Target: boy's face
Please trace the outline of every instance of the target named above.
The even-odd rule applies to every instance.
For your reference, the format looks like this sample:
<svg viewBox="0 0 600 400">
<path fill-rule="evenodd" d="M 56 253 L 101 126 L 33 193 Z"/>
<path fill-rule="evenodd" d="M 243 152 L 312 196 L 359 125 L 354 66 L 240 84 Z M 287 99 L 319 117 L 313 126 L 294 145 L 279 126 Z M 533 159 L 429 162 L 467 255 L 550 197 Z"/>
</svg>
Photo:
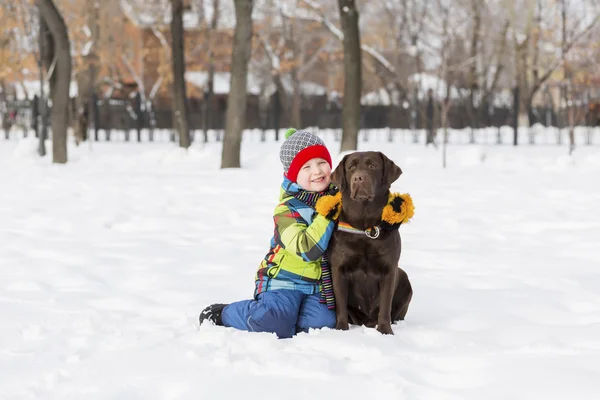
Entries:
<svg viewBox="0 0 600 400">
<path fill-rule="evenodd" d="M 328 162 L 322 158 L 313 158 L 305 163 L 299 170 L 296 181 L 299 186 L 301 186 L 304 190 L 318 192 L 323 191 L 328 188 L 331 181 L 331 168 Z"/>
</svg>

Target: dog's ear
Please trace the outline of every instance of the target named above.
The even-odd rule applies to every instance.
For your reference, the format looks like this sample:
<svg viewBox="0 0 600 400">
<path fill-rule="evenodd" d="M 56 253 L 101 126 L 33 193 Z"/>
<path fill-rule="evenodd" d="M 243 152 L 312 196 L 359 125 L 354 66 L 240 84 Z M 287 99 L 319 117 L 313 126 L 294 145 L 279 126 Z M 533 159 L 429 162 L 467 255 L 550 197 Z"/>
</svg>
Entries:
<svg viewBox="0 0 600 400">
<path fill-rule="evenodd" d="M 331 180 L 334 184 L 339 190 L 341 192 L 345 191 L 347 187 L 346 174 L 346 170 L 345 166 L 348 155 L 345 155 L 339 163 L 333 172 L 331 176 Z"/>
<path fill-rule="evenodd" d="M 383 153 L 379 152 L 383 162 L 383 168 L 382 179 L 384 183 L 388 187 L 399 178 L 402 173 L 401 168 L 397 165 L 385 155 Z"/>
</svg>

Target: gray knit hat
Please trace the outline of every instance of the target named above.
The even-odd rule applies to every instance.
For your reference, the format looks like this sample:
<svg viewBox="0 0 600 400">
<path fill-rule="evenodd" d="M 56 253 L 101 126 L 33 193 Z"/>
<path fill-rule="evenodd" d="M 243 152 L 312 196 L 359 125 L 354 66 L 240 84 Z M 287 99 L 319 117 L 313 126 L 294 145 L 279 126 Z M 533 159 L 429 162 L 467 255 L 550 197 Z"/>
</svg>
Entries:
<svg viewBox="0 0 600 400">
<path fill-rule="evenodd" d="M 305 130 L 296 130 L 292 128 L 287 130 L 285 135 L 286 139 L 282 145 L 280 151 L 280 157 L 284 170 L 285 175 L 291 180 L 295 182 L 300 168 L 308 161 L 314 158 L 324 158 L 332 167 L 331 156 L 324 143 L 320 138 Z"/>
</svg>

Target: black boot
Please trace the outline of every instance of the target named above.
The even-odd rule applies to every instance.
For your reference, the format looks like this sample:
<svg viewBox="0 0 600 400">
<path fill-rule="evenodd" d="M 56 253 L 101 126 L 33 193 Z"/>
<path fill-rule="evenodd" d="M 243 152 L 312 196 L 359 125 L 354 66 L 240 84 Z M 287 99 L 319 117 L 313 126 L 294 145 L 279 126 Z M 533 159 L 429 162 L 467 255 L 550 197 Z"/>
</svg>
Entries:
<svg viewBox="0 0 600 400">
<path fill-rule="evenodd" d="M 223 326 L 222 317 L 222 312 L 225 306 L 229 304 L 212 304 L 204 309 L 199 316 L 199 321 L 200 325 L 206 320 L 210 321 L 216 325 Z"/>
</svg>

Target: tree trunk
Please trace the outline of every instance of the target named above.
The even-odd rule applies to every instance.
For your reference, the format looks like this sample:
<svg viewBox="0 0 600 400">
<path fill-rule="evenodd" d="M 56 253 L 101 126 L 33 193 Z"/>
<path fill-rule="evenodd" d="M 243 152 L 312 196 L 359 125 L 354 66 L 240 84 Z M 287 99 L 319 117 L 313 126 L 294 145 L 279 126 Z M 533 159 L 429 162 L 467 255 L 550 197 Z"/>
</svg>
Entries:
<svg viewBox="0 0 600 400">
<path fill-rule="evenodd" d="M 38 38 L 39 54 L 37 59 L 38 73 L 39 71 L 40 97 L 36 103 L 38 107 L 37 110 L 37 136 L 39 140 L 38 145 L 38 153 L 42 158 L 47 154 L 46 150 L 45 141 L 47 138 L 46 99 L 44 91 L 44 74 L 43 59 L 45 52 L 45 45 L 48 41 L 47 26 L 42 16 L 40 8 L 38 7 L 39 34 Z"/>
<path fill-rule="evenodd" d="M 188 119 L 185 77 L 184 33 L 183 28 L 183 0 L 172 0 L 172 18 L 171 22 L 172 50 L 173 86 L 173 109 L 174 113 L 173 116 L 174 130 L 179 134 L 179 146 L 187 149 L 190 145 L 190 137 Z"/>
<path fill-rule="evenodd" d="M 88 92 L 88 98 L 84 105 L 87 109 L 87 121 L 85 137 L 88 141 L 92 139 L 88 137 L 89 127 L 93 125 L 95 139 L 97 142 L 97 132 L 98 128 L 97 123 L 96 87 L 99 63 L 99 57 L 97 52 L 98 44 L 100 40 L 100 13 L 98 1 L 89 0 L 90 6 L 91 7 L 89 21 L 91 33 L 91 39 L 93 43 L 89 56 L 89 80 L 90 86 L 87 88 Z"/>
<path fill-rule="evenodd" d="M 567 4 L 566 0 L 561 0 L 562 36 L 561 56 L 564 72 L 564 102 L 566 109 L 569 128 L 569 155 L 572 155 L 575 148 L 574 132 L 575 118 L 573 97 L 572 72 L 566 61 L 567 45 Z"/>
<path fill-rule="evenodd" d="M 469 100 L 467 106 L 467 112 L 470 123 L 470 142 L 471 144 L 475 143 L 475 129 L 479 128 L 478 120 L 475 109 L 475 96 L 478 89 L 477 74 L 477 62 L 478 48 L 480 39 L 481 23 L 480 1 L 476 0 L 471 0 L 471 4 L 473 15 L 473 29 L 470 47 L 470 53 L 471 63 L 469 67 L 468 77 L 469 81 Z"/>
<path fill-rule="evenodd" d="M 300 80 L 299 80 L 297 68 L 293 68 L 291 72 L 291 76 L 293 92 L 292 96 L 291 117 L 291 126 L 298 128 L 302 127 L 301 114 L 301 93 Z"/>
<path fill-rule="evenodd" d="M 204 107 L 203 130 L 204 142 L 208 143 L 208 130 L 211 124 L 211 121 L 214 108 L 214 79 L 215 71 L 214 52 L 213 33 L 217 32 L 220 4 L 220 0 L 213 0 L 213 14 L 210 26 L 207 33 L 208 49 L 208 76 L 207 85 L 204 89 Z"/>
<path fill-rule="evenodd" d="M 513 88 L 513 113 L 512 117 L 513 117 L 512 121 L 513 129 L 513 145 L 516 146 L 518 145 L 518 129 L 519 125 L 520 95 L 520 88 L 518 85 Z"/>
<path fill-rule="evenodd" d="M 94 109 L 91 103 L 96 82 L 98 55 L 97 57 L 96 51 L 99 39 L 99 5 L 97 0 L 86 0 L 87 24 L 90 31 L 90 36 L 88 39 L 91 43 L 89 50 L 83 57 L 88 68 L 79 72 L 76 78 L 78 90 L 78 94 L 76 98 L 76 107 L 74 129 L 74 133 L 76 144 L 88 139 L 88 129 L 94 118 L 93 114 Z"/>
<path fill-rule="evenodd" d="M 447 163 L 447 155 L 448 133 L 448 115 L 450 100 L 446 98 L 442 107 L 441 118 L 441 124 L 443 129 L 444 135 L 442 146 L 442 165 L 445 170 Z"/>
<path fill-rule="evenodd" d="M 47 54 L 53 56 L 44 58 L 50 77 L 50 96 L 52 100 L 52 119 L 51 123 L 52 129 L 53 163 L 67 163 L 67 135 L 68 121 L 69 91 L 72 65 L 71 64 L 70 43 L 67 28 L 63 18 L 52 0 L 36 0 L 38 7 L 51 35 L 51 40 L 53 44 L 50 50 Z"/>
<path fill-rule="evenodd" d="M 290 35 L 289 39 L 292 43 L 293 55 L 295 66 L 291 69 L 290 74 L 292 87 L 291 100 L 291 109 L 290 113 L 291 117 L 291 121 L 290 126 L 298 128 L 302 127 L 301 108 L 301 85 L 300 83 L 304 75 L 299 66 L 304 64 L 306 50 L 304 45 L 300 41 L 297 35 L 297 20 L 291 20 L 289 30 Z"/>
<path fill-rule="evenodd" d="M 240 158 L 242 134 L 246 123 L 247 89 L 247 83 L 248 65 L 251 53 L 252 37 L 252 18 L 253 0 L 234 0 L 236 17 L 236 23 L 232 53 L 231 72 L 230 91 L 228 96 L 226 116 L 226 127 L 223 142 L 221 168 L 240 168 Z"/>
<path fill-rule="evenodd" d="M 87 140 L 87 129 L 89 121 L 89 109 L 86 104 L 89 100 L 89 91 L 85 89 L 90 87 L 89 81 L 90 79 L 90 70 L 87 69 L 78 73 L 75 79 L 77 83 L 78 91 L 75 108 L 74 135 L 76 145 L 78 145 L 82 142 Z"/>
<path fill-rule="evenodd" d="M 276 91 L 272 97 L 273 107 L 273 122 L 275 133 L 275 141 L 279 141 L 280 116 L 281 114 L 281 104 L 279 100 L 279 96 L 276 89 Z"/>
<path fill-rule="evenodd" d="M 569 127 L 569 155 L 572 155 L 575 149 L 575 139 L 574 132 L 576 121 L 575 111 L 575 107 L 572 103 L 572 94 L 573 93 L 569 92 L 568 99 L 571 104 L 567 106 L 567 111 Z"/>
<path fill-rule="evenodd" d="M 208 143 L 208 131 L 210 127 L 212 118 L 211 114 L 213 109 L 214 81 L 214 63 L 212 54 L 209 50 L 209 57 L 208 76 L 206 85 L 204 89 L 203 105 L 204 109 L 203 122 L 203 137 L 204 143 Z"/>
<path fill-rule="evenodd" d="M 275 92 L 278 97 L 279 104 L 281 105 L 280 112 L 280 118 L 287 123 L 288 126 L 291 126 L 297 129 L 300 129 L 300 127 L 295 125 L 291 125 L 290 110 L 288 99 L 288 94 L 284 86 L 282 81 L 280 71 L 272 75 L 273 82 L 275 86 L 276 90 Z"/>
<path fill-rule="evenodd" d="M 338 0 L 342 29 L 344 36 L 343 42 L 344 54 L 344 94 L 343 98 L 342 123 L 343 134 L 340 151 L 357 150 L 358 134 L 360 129 L 361 109 L 361 87 L 362 83 L 361 70 L 362 65 L 361 60 L 361 54 L 359 24 L 359 14 L 354 0 Z"/>
</svg>

